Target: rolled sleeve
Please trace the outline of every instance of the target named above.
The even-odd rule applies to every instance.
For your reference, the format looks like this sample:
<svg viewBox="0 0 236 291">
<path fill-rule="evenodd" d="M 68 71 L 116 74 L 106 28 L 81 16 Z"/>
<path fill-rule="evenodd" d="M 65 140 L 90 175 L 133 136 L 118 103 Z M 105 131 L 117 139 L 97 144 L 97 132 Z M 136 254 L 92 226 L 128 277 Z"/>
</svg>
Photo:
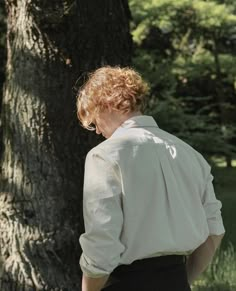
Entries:
<svg viewBox="0 0 236 291">
<path fill-rule="evenodd" d="M 208 176 L 206 185 L 203 197 L 203 205 L 208 225 L 210 235 L 220 235 L 226 232 L 225 231 L 225 230 L 222 219 L 221 212 L 222 203 L 218 200 L 216 198 L 212 181 L 213 181 L 213 177 L 210 173 Z"/>
<path fill-rule="evenodd" d="M 106 158 L 102 152 L 98 153 L 90 152 L 87 156 L 85 166 L 84 190 L 83 211 L 85 227 L 85 233 L 81 235 L 80 242 L 83 252 L 80 259 L 80 265 L 82 270 L 87 276 L 96 278 L 110 274 L 119 263 L 121 253 L 125 250 L 120 240 L 120 237 L 123 225 L 123 214 L 121 200 L 121 185 L 118 167 Z"/>
</svg>

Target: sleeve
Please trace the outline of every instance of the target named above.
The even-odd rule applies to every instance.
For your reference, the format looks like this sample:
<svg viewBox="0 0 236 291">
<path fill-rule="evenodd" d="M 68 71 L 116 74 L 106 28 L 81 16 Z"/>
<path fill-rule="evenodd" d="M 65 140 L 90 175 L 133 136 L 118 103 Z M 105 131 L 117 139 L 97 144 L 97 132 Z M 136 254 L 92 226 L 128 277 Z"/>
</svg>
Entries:
<svg viewBox="0 0 236 291">
<path fill-rule="evenodd" d="M 120 237 L 123 225 L 123 214 L 121 200 L 121 183 L 118 166 L 110 161 L 101 153 L 89 152 L 86 158 L 85 167 L 84 186 L 83 211 L 85 227 L 85 233 L 80 236 L 80 243 L 83 252 L 80 259 L 80 265 L 83 272 L 89 277 L 99 277 L 109 275 L 119 263 L 121 253 L 125 250 L 120 240 Z"/>
<path fill-rule="evenodd" d="M 218 200 L 216 198 L 212 181 L 213 181 L 213 177 L 211 173 L 209 173 L 207 179 L 205 188 L 202 199 L 204 209 L 207 220 L 210 235 L 219 235 L 224 233 L 225 231 L 222 219 L 221 212 L 222 203 Z"/>
</svg>

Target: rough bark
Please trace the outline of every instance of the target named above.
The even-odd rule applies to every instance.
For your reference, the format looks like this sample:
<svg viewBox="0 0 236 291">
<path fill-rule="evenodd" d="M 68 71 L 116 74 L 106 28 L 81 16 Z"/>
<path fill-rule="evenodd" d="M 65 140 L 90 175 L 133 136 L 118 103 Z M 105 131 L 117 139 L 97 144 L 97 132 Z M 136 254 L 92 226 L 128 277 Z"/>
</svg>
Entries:
<svg viewBox="0 0 236 291">
<path fill-rule="evenodd" d="M 131 40 L 129 32 L 129 13 L 127 0 L 99 0 L 95 1 L 51 0 L 7 0 L 8 21 L 7 44 L 8 48 L 7 71 L 2 110 L 3 146 L 4 151 L 1 158 L 0 195 L 0 291 L 57 290 L 80 290 L 80 274 L 79 264 L 80 250 L 78 238 L 83 229 L 82 212 L 82 193 L 84 158 L 88 150 L 98 142 L 94 133 L 88 133 L 80 127 L 76 118 L 75 97 L 71 92 L 77 78 L 85 73 L 105 64 L 126 65 L 130 63 L 131 49 Z M 83 78 L 79 78 L 80 85 Z"/>
</svg>

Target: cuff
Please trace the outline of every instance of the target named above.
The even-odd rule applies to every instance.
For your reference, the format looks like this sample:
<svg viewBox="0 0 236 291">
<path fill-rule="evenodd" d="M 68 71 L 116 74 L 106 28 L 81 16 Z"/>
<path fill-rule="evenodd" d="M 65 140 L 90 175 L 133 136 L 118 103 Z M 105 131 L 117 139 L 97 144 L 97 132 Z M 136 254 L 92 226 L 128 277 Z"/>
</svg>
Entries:
<svg viewBox="0 0 236 291">
<path fill-rule="evenodd" d="M 209 233 L 211 235 L 220 235 L 224 233 L 225 233 L 225 229 L 223 223 L 223 221 L 222 220 L 218 220 L 208 219 L 208 223 Z"/>
<path fill-rule="evenodd" d="M 82 254 L 80 258 L 80 266 L 83 273 L 84 274 L 88 277 L 94 278 L 98 278 L 111 275 L 110 274 L 110 272 L 108 272 L 92 264 L 91 260 L 84 254 Z"/>
</svg>

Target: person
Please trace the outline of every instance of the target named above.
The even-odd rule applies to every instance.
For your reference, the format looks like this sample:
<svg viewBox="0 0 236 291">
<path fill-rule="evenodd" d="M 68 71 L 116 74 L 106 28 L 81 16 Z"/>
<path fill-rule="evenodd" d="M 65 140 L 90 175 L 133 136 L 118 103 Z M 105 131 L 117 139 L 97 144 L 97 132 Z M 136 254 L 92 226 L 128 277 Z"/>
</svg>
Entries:
<svg viewBox="0 0 236 291">
<path fill-rule="evenodd" d="M 206 268 L 212 259 L 225 231 L 221 215 L 221 202 L 217 200 L 214 192 L 210 167 L 203 156 L 182 140 L 160 128 L 152 117 L 144 114 L 145 99 L 148 93 L 148 85 L 134 69 L 127 68 L 104 66 L 91 73 L 88 80 L 80 89 L 77 100 L 77 113 L 82 126 L 104 136 L 106 139 L 87 153 L 85 164 L 83 208 L 85 231 L 80 237 L 82 252 L 80 264 L 83 273 L 82 284 L 82 291 L 121 291 L 125 290 L 146 291 L 184 291 L 191 290 L 190 285 Z"/>
</svg>

